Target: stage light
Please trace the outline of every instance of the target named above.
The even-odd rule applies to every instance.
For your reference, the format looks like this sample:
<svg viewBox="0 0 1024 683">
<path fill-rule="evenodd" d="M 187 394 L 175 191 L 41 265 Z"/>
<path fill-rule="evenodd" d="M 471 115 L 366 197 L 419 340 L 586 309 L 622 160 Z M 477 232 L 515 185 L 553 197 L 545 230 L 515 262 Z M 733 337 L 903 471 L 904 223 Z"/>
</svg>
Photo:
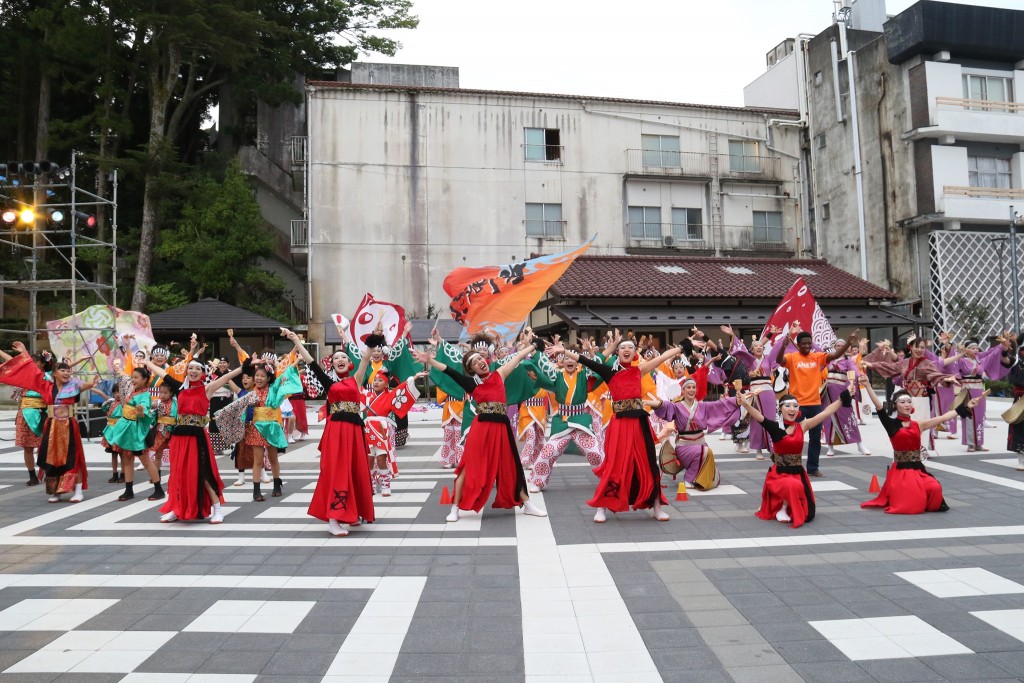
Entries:
<svg viewBox="0 0 1024 683">
<path fill-rule="evenodd" d="M 27 224 L 34 223 L 35 219 L 35 211 L 29 208 L 23 208 L 19 213 L 19 218 L 21 222 Z"/>
<path fill-rule="evenodd" d="M 87 228 L 93 228 L 96 226 L 97 220 L 95 215 L 87 214 L 83 212 L 75 212 L 74 217 L 77 222 Z"/>
<path fill-rule="evenodd" d="M 65 217 L 64 212 L 58 209 L 54 209 L 49 211 L 49 218 L 52 223 L 57 224 L 63 221 Z"/>
<path fill-rule="evenodd" d="M 12 209 L 5 209 L 0 216 L 0 220 L 9 225 L 14 223 L 17 219 L 17 212 Z"/>
</svg>

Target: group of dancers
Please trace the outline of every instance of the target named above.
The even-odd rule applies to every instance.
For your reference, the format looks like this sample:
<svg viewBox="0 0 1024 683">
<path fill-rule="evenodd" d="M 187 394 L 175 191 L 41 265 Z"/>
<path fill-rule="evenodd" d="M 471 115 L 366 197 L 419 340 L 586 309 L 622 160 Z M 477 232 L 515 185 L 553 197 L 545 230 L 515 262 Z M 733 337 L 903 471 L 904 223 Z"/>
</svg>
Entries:
<svg viewBox="0 0 1024 683">
<path fill-rule="evenodd" d="M 195 340 L 187 356 L 171 365 L 164 350 L 126 352 L 124 374 L 112 394 L 104 443 L 123 466 L 126 488 L 119 500 L 133 499 L 134 459 L 139 458 L 154 488 L 150 500 L 163 500 L 161 521 L 198 520 L 222 523 L 223 484 L 215 458 L 232 445 L 241 486 L 246 469 L 252 469 L 253 500 L 263 501 L 264 467 L 272 470 L 273 498 L 283 494 L 279 455 L 289 446 L 291 423 L 282 408 L 287 399 L 326 393 L 324 432 L 319 444 L 320 474 L 307 512 L 337 537 L 374 518 L 373 496 L 389 496 L 405 419 L 419 393 L 415 381 L 429 374 L 444 405 L 441 465 L 455 469 L 454 495 L 447 522 L 458 523 L 461 512 L 482 510 L 494 492 L 493 508 L 520 508 L 526 515 L 547 516 L 529 496 L 548 487 L 552 470 L 572 441 L 587 459 L 599 482 L 590 501 L 596 523 L 606 523 L 608 514 L 644 509 L 657 521 L 668 521 L 662 473 L 701 489 L 712 489 L 721 481 L 706 434 L 721 429 L 757 458 L 772 457 L 757 516 L 800 526 L 814 517 L 814 496 L 809 476 L 825 476 L 809 456 L 823 426 L 828 445 L 860 442 L 855 395 L 864 394 L 874 406 L 895 450 L 880 496 L 862 505 L 905 515 L 946 509 L 940 484 L 926 471 L 923 435 L 963 419 L 965 443 L 972 449 L 983 449 L 984 393 L 980 379 L 1002 377 L 1018 366 L 1017 341 L 1006 334 L 984 353 L 972 339 L 956 351 L 943 335 L 940 361 L 929 360 L 923 339 L 912 340 L 903 359 L 883 345 L 868 355 L 855 333 L 829 350 L 815 350 L 810 334 L 793 325 L 784 337 L 777 329 L 746 347 L 727 325 L 720 328 L 729 341 L 716 343 L 695 328 L 682 343 L 661 352 L 647 339 L 610 333 L 601 347 L 589 337 L 574 345 L 536 338 L 528 328 L 513 345 L 485 333 L 457 346 L 435 335 L 424 351 L 410 346 L 407 328 L 390 348 L 379 333 L 332 354 L 320 367 L 296 332 L 280 330 L 294 346 L 288 355 L 250 357 L 228 333 L 242 365 L 229 371 L 227 363 L 203 364 Z M 74 378 L 70 361 L 55 363 L 47 352 L 31 355 L 17 342 L 18 356 L 3 358 L 0 381 L 21 391 L 17 430 L 33 485 L 40 470 L 50 502 L 83 500 L 88 476 L 73 404 L 96 384 Z M 903 386 L 888 400 L 895 414 L 889 417 L 863 372 L 869 368 Z M 962 388 L 965 399 L 941 413 L 934 387 Z M 709 385 L 720 384 L 722 398 L 707 401 Z M 164 452 L 170 470 L 165 494 L 162 470 Z M 807 468 L 802 459 L 805 432 L 810 436 Z M 938 366 L 956 368 L 957 374 L 940 372 Z"/>
</svg>

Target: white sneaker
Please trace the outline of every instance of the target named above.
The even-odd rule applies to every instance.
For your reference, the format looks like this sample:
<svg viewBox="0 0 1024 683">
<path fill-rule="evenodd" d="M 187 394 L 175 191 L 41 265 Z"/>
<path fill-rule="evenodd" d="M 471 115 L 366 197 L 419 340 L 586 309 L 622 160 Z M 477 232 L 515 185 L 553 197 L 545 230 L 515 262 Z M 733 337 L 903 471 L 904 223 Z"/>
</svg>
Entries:
<svg viewBox="0 0 1024 683">
<path fill-rule="evenodd" d="M 212 514 L 209 520 L 209 524 L 219 524 L 223 522 L 224 516 L 222 509 L 220 505 L 213 506 Z"/>
<path fill-rule="evenodd" d="M 302 433 L 297 430 L 295 430 L 291 433 L 290 438 L 291 438 L 293 443 L 295 439 L 300 439 L 302 435 L 300 434 Z"/>
<path fill-rule="evenodd" d="M 242 472 L 238 472 L 237 478 L 233 485 L 235 487 L 240 487 L 244 485 L 245 481 L 245 474 L 243 470 Z"/>
<path fill-rule="evenodd" d="M 59 495 L 55 495 L 48 498 L 48 503 L 59 503 L 60 501 L 60 497 Z"/>
<path fill-rule="evenodd" d="M 449 514 L 446 518 L 446 522 L 453 523 L 458 522 L 460 518 L 460 514 L 459 509 L 456 505 L 452 505 L 451 510 Z"/>
<path fill-rule="evenodd" d="M 84 495 L 81 484 L 76 484 L 74 494 L 71 498 L 69 502 L 74 503 L 82 502 L 84 499 Z"/>
<path fill-rule="evenodd" d="M 778 522 L 786 523 L 791 522 L 792 520 L 789 514 L 785 505 L 776 513 L 776 518 Z"/>
<path fill-rule="evenodd" d="M 531 482 L 529 482 L 527 486 L 528 492 L 531 493 L 539 493 L 541 489 Z"/>
<path fill-rule="evenodd" d="M 834 449 L 831 447 L 829 447 L 826 452 L 826 456 L 830 457 L 835 455 Z"/>
<path fill-rule="evenodd" d="M 161 516 L 160 521 L 162 523 L 169 523 L 177 521 L 177 515 L 172 511 Z"/>
<path fill-rule="evenodd" d="M 547 517 L 547 512 L 538 507 L 531 501 L 528 500 L 523 503 L 522 508 L 523 514 L 540 517 Z"/>
<path fill-rule="evenodd" d="M 594 517 L 594 522 L 599 524 L 603 524 L 607 521 L 606 516 L 606 509 L 602 507 L 596 509 L 597 510 Z"/>
<path fill-rule="evenodd" d="M 289 437 L 288 442 L 289 444 L 293 444 L 297 442 L 296 441 L 294 437 Z"/>
<path fill-rule="evenodd" d="M 871 452 L 862 442 L 857 444 L 857 449 L 858 447 L 859 452 L 866 456 L 871 456 Z"/>
<path fill-rule="evenodd" d="M 383 485 L 382 488 L 381 493 L 383 497 L 390 497 L 392 494 L 391 489 L 389 485 Z"/>
<path fill-rule="evenodd" d="M 265 473 L 261 475 L 261 478 L 260 483 L 265 484 L 271 483 L 272 482 L 272 478 Z"/>
<path fill-rule="evenodd" d="M 339 537 L 346 536 L 349 534 L 348 530 L 344 529 L 338 521 L 334 519 L 330 519 L 328 522 L 329 532 L 332 536 Z"/>
</svg>

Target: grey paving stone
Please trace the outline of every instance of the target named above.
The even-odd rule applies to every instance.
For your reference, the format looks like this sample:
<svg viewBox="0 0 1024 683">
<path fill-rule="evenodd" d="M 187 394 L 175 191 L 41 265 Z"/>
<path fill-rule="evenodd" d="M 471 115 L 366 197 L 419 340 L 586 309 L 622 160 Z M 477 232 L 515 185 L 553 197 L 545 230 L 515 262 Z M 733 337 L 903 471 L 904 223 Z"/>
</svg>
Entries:
<svg viewBox="0 0 1024 683">
<path fill-rule="evenodd" d="M 808 682 L 849 683 L 860 683 L 878 680 L 886 682 L 887 678 L 877 679 L 856 663 L 848 662 L 829 662 L 795 663 L 790 666 Z"/>
<path fill-rule="evenodd" d="M 861 661 L 857 664 L 878 680 L 891 681 L 895 683 L 925 681 L 940 681 L 945 679 L 918 659 L 892 659 L 890 660 L 881 660 Z"/>
<path fill-rule="evenodd" d="M 804 679 L 786 664 L 781 665 L 736 668 L 731 667 L 726 670 L 736 683 L 762 683 L 767 680 L 773 683 L 804 683 Z"/>
<path fill-rule="evenodd" d="M 677 670 L 662 672 L 664 683 L 733 683 L 733 679 L 723 668 L 711 668 L 709 669 Z"/>
<path fill-rule="evenodd" d="M 217 649 L 221 651 L 239 651 L 246 652 L 251 651 L 274 652 L 278 650 L 288 638 L 287 634 L 267 633 L 232 633 Z"/>
<path fill-rule="evenodd" d="M 185 650 L 160 648 L 135 669 L 140 672 L 169 673 L 195 673 L 214 654 L 207 649 L 199 650 Z"/>
<path fill-rule="evenodd" d="M 987 681 L 1005 677 L 1008 672 L 982 657 L 974 655 L 956 655 L 952 656 L 936 656 L 923 658 L 920 660 L 946 679 L 952 681 Z"/>
<path fill-rule="evenodd" d="M 686 612 L 686 618 L 695 626 L 699 628 L 709 626 L 723 626 L 746 625 L 750 622 L 741 613 L 736 610 L 709 610 L 707 611 L 690 611 Z"/>
<path fill-rule="evenodd" d="M 663 676 L 668 672 L 709 669 L 707 670 L 721 669 L 722 665 L 720 661 L 710 649 L 706 647 L 654 649 L 650 650 L 651 657 L 659 671 Z"/>
<path fill-rule="evenodd" d="M 741 625 L 739 626 L 721 626 L 701 627 L 699 631 L 700 635 L 710 646 L 715 647 L 722 645 L 739 645 L 743 644 L 758 645 L 764 645 L 766 641 L 757 628 L 749 625 Z"/>
<path fill-rule="evenodd" d="M 476 653 L 463 653 L 459 660 L 458 675 L 473 677 L 495 675 L 524 674 L 525 665 L 522 654 Z"/>
<path fill-rule="evenodd" d="M 260 673 L 272 657 L 272 653 L 250 651 L 248 652 L 223 652 L 212 655 L 197 669 L 195 673 L 218 674 L 229 674 Z"/>
<path fill-rule="evenodd" d="M 291 651 L 283 652 L 279 651 L 273 654 L 269 661 L 262 671 L 267 674 L 295 676 L 308 675 L 321 675 L 325 674 L 338 652 L 303 652 Z"/>
<path fill-rule="evenodd" d="M 1019 646 L 1011 651 L 997 652 L 988 652 L 979 655 L 1007 672 L 1011 676 L 1019 678 L 1024 678 L 1024 653 Z"/>
<path fill-rule="evenodd" d="M 820 639 L 784 642 L 778 641 L 773 644 L 777 652 L 790 664 L 820 662 L 842 662 L 849 661 L 849 658 L 828 641 Z"/>
<path fill-rule="evenodd" d="M 768 644 L 745 644 L 741 645 L 711 645 L 713 652 L 727 669 L 735 667 L 757 667 L 781 665 L 785 664 L 785 660 Z"/>
</svg>

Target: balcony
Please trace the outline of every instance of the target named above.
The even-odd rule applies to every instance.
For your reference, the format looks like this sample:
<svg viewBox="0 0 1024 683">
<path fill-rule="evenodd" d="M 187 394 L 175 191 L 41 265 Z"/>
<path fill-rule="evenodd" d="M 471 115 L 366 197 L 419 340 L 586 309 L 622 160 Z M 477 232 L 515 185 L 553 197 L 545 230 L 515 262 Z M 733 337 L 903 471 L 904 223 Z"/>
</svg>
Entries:
<svg viewBox="0 0 1024 683">
<path fill-rule="evenodd" d="M 936 210 L 944 214 L 944 222 L 949 223 L 954 230 L 961 223 L 1003 225 L 1008 223 L 1011 205 L 1024 205 L 1024 189 L 1014 188 L 989 188 L 958 186 L 943 186 L 941 198 Z"/>
<path fill-rule="evenodd" d="M 627 149 L 627 174 L 634 175 L 667 176 L 672 177 L 711 178 L 710 154 L 691 152 L 665 151 L 634 149 Z"/>
<path fill-rule="evenodd" d="M 917 129 L 918 137 L 935 137 L 950 136 L 960 140 L 1024 143 L 1024 103 L 969 99 L 950 97 L 936 97 L 930 127 Z"/>
<path fill-rule="evenodd" d="M 764 156 L 741 156 L 725 154 L 713 155 L 707 153 L 634 149 L 627 149 L 627 175 L 709 179 L 716 176 L 727 179 L 758 181 L 778 181 L 783 180 L 781 159 Z"/>
<path fill-rule="evenodd" d="M 308 137 L 304 136 L 291 136 L 289 145 L 290 149 L 291 171 L 294 191 L 304 191 L 306 168 L 306 163 L 308 160 Z"/>
<path fill-rule="evenodd" d="M 627 224 L 626 229 L 628 237 L 627 253 L 677 252 L 700 253 L 734 253 L 769 252 L 774 256 L 793 252 L 792 246 L 786 242 L 785 236 L 789 230 L 783 227 L 764 227 L 725 225 L 717 229 L 710 225 L 646 224 Z M 660 227 L 660 236 L 656 231 Z M 645 237 L 636 237 L 641 233 Z"/>
<path fill-rule="evenodd" d="M 303 219 L 299 220 L 290 220 L 291 241 L 290 242 L 292 254 L 304 254 L 308 253 L 309 240 L 308 237 L 308 220 Z"/>
</svg>

